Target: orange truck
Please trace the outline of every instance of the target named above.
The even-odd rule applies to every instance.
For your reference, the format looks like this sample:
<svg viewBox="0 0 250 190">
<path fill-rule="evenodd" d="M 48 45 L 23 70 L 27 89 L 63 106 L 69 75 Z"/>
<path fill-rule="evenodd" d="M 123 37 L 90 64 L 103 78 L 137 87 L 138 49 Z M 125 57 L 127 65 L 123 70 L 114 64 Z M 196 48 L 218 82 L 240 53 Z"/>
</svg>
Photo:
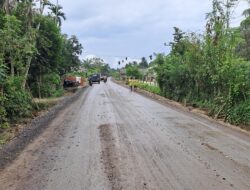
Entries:
<svg viewBox="0 0 250 190">
<path fill-rule="evenodd" d="M 64 83 L 64 87 L 73 87 L 84 86 L 84 82 L 85 82 L 83 78 L 82 77 L 74 76 L 69 76 L 65 78 Z"/>
</svg>

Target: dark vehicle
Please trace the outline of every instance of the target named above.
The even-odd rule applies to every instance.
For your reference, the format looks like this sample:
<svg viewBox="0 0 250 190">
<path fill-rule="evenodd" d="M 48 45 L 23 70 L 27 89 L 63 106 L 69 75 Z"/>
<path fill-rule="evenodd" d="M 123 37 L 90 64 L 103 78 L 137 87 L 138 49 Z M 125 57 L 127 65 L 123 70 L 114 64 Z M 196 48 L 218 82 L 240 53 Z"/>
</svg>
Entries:
<svg viewBox="0 0 250 190">
<path fill-rule="evenodd" d="M 101 78 L 100 79 L 100 74 L 95 74 L 90 77 L 89 78 L 89 84 L 91 87 L 93 83 L 97 83 L 100 84 Z"/>
<path fill-rule="evenodd" d="M 101 82 L 102 80 L 105 84 L 107 81 L 107 75 L 103 74 L 101 74 Z"/>
<path fill-rule="evenodd" d="M 103 79 L 104 83 L 108 82 L 107 81 L 107 76 L 104 76 Z"/>
</svg>

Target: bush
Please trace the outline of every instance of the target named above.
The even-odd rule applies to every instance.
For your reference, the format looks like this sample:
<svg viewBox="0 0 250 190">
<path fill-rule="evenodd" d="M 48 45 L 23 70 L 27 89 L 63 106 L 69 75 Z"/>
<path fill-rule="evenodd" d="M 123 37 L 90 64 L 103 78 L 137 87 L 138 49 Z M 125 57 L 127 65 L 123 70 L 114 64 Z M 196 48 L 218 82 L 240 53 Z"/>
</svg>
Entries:
<svg viewBox="0 0 250 190">
<path fill-rule="evenodd" d="M 4 122 L 4 123 L 0 125 L 0 129 L 8 129 L 10 126 L 8 122 Z"/>
<path fill-rule="evenodd" d="M 249 101 L 236 105 L 229 110 L 228 109 L 228 113 L 227 119 L 232 123 L 237 125 L 241 124 L 250 126 L 250 101 Z"/>
<path fill-rule="evenodd" d="M 29 116 L 31 113 L 32 103 L 32 99 L 30 95 L 26 92 L 23 90 L 21 91 L 14 91 L 10 94 L 6 95 L 5 107 L 7 114 L 8 118 L 12 119 L 13 120 L 20 119 L 18 118 Z"/>
<path fill-rule="evenodd" d="M 7 114 L 5 115 L 11 120 L 16 120 L 20 118 L 25 117 L 30 115 L 32 110 L 32 98 L 30 94 L 23 89 L 21 87 L 21 81 L 20 77 L 15 77 L 7 80 L 6 85 L 4 91 L 5 96 L 4 103 L 4 107 L 6 111 Z"/>
<path fill-rule="evenodd" d="M 8 128 L 7 115 L 6 108 L 5 110 L 4 103 L 5 97 L 1 95 L 0 96 L 0 129 Z"/>
<path fill-rule="evenodd" d="M 63 88 L 62 87 L 60 76 L 56 73 L 49 73 L 51 74 L 47 74 L 42 77 L 42 81 L 40 85 L 36 83 L 33 83 L 31 86 L 31 90 L 34 97 L 39 97 L 39 91 L 40 89 L 40 94 L 42 98 L 54 97 L 58 97 L 62 95 L 64 92 Z"/>
<path fill-rule="evenodd" d="M 126 75 L 130 77 L 134 77 L 136 79 L 141 79 L 142 78 L 142 74 L 139 69 L 137 65 L 127 65 L 126 68 Z"/>
</svg>

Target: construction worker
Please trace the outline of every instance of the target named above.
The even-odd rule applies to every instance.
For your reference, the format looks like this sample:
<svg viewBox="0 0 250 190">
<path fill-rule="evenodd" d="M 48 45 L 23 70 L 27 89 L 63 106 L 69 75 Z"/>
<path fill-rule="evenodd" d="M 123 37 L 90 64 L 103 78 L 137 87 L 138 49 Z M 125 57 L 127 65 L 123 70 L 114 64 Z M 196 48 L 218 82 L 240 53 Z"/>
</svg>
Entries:
<svg viewBox="0 0 250 190">
<path fill-rule="evenodd" d="M 128 84 L 132 93 L 133 90 L 132 79 L 130 77 L 128 80 Z"/>
<path fill-rule="evenodd" d="M 135 90 L 136 84 L 136 80 L 131 77 L 129 80 L 129 84 L 131 92 L 134 90 Z"/>
</svg>

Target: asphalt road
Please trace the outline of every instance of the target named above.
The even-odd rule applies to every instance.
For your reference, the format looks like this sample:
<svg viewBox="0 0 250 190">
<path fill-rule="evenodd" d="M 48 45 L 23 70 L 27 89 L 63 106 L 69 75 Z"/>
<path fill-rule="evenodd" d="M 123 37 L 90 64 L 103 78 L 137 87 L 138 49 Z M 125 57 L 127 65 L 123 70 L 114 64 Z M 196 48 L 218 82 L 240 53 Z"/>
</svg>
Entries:
<svg viewBox="0 0 250 190">
<path fill-rule="evenodd" d="M 249 134 L 215 124 L 207 119 L 203 119 L 167 106 L 137 94 L 110 81 L 107 83 L 95 84 L 87 89 L 84 95 L 65 109 L 61 111 L 57 118 L 52 121 L 43 133 L 26 147 L 13 163 L 0 173 L 0 190 L 6 190 L 139 190 L 232 190 L 250 190 L 250 138 Z"/>
</svg>

